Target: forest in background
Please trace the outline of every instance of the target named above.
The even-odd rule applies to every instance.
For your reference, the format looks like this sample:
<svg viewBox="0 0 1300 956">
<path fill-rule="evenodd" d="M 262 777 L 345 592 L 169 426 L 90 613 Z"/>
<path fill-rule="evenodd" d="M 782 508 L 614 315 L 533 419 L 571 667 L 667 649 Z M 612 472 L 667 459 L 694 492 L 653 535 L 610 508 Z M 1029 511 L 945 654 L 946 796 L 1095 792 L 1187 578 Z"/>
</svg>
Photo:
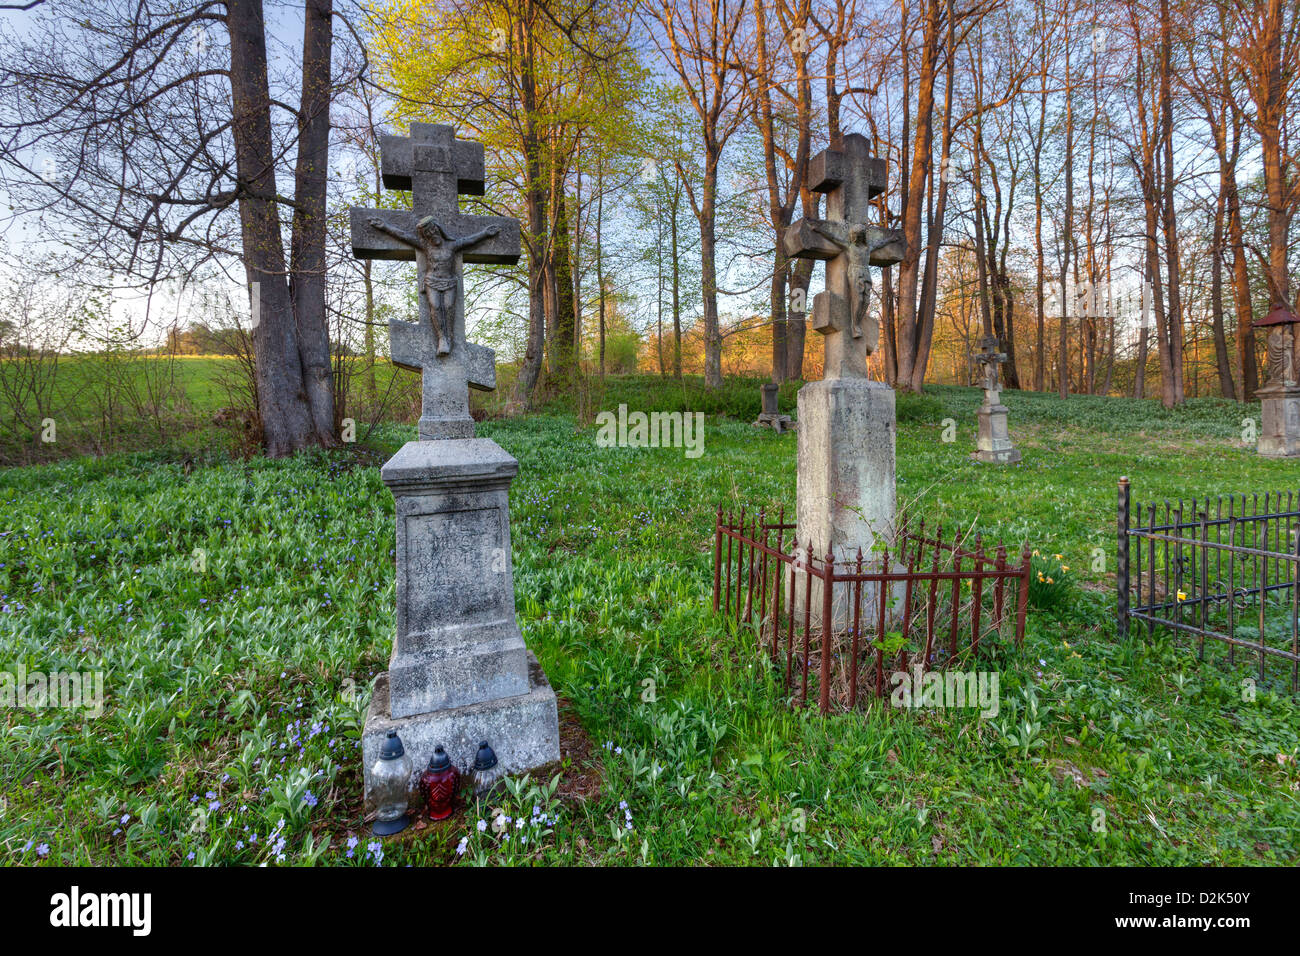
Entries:
<svg viewBox="0 0 1300 956">
<path fill-rule="evenodd" d="M 474 335 L 514 366 L 509 407 L 520 411 L 608 372 L 701 373 L 711 389 L 727 376 L 759 372 L 779 382 L 817 377 L 822 356 L 800 307 L 820 284 L 809 260 L 785 261 L 774 240 L 794 218 L 817 215 L 821 198 L 807 187 L 810 157 L 859 131 L 888 162 L 889 188 L 876 202 L 877 223 L 903 232 L 908 255 L 874 277 L 883 335 L 872 371 L 903 391 L 971 379 L 969 353 L 983 334 L 999 338 L 1009 388 L 1157 397 L 1170 409 L 1197 395 L 1249 400 L 1260 383 L 1261 345 L 1248 322 L 1279 302 L 1295 305 L 1291 227 L 1299 194 L 1292 145 L 1300 2 L 1213 0 L 1088 3 L 1065 0 L 382 0 L 376 3 L 141 0 L 128 9 L 100 0 L 71 0 L 10 17 L 0 36 L 0 182 L 9 202 L 10 299 L 0 334 L 7 404 L 28 409 L 54 387 L 40 359 L 78 350 L 178 349 L 201 328 L 230 333 L 247 370 L 245 398 L 269 454 L 336 442 L 353 393 L 340 385 L 344 369 L 383 362 L 387 320 L 412 309 L 411 266 L 353 260 L 347 239 L 346 208 L 405 202 L 380 188 L 376 135 L 418 119 L 449 123 L 487 148 L 489 189 L 464 209 L 517 216 L 526 227 L 520 265 L 467 271 L 467 306 Z"/>
</svg>

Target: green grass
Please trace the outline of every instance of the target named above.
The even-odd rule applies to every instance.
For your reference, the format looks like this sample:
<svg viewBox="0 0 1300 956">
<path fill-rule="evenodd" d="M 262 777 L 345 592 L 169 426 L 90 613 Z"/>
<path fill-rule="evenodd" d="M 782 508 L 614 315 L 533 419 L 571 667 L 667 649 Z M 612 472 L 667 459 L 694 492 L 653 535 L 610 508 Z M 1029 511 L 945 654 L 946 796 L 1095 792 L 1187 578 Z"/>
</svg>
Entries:
<svg viewBox="0 0 1300 956">
<path fill-rule="evenodd" d="M 978 392 L 950 387 L 899 400 L 898 498 L 916 513 L 1065 556 L 1079 585 L 1063 608 L 1031 612 L 1023 651 L 1003 647 L 990 665 L 1000 673 L 1001 712 L 872 710 L 827 718 L 792 709 L 746 632 L 720 621 L 708 610 L 714 505 L 793 505 L 795 437 L 752 428 L 757 382 L 740 382 L 712 400 L 737 418 L 709 417 L 704 456 L 691 461 L 676 449 L 603 449 L 559 402 L 542 414 L 479 426 L 522 463 L 510 497 L 519 624 L 561 697 L 570 755 L 554 791 L 531 780 L 501 800 L 384 844 L 384 863 L 741 863 L 1294 864 L 1300 856 L 1300 796 L 1295 762 L 1300 710 L 1273 686 L 1243 702 L 1238 674 L 1163 637 L 1117 644 L 1112 628 L 1115 480 L 1129 474 L 1138 499 L 1288 487 L 1295 465 L 1262 460 L 1240 442 L 1240 418 L 1259 409 L 1205 400 L 1168 414 L 1152 403 L 1005 393 L 1024 464 L 1002 469 L 970 463 Z M 413 430 L 388 426 L 372 436 L 379 448 L 281 461 L 201 459 L 192 469 L 161 452 L 0 471 L 0 667 L 41 671 L 103 669 L 108 699 L 103 712 L 2 709 L 0 860 L 29 863 L 262 863 L 368 864 L 357 737 L 371 678 L 386 665 L 394 625 L 393 506 L 375 466 Z M 611 381 L 594 407 L 673 408 L 675 385 L 646 378 Z M 474 825 L 495 812 L 533 821 L 506 843 Z M 942 441 L 947 417 L 958 423 L 956 442 Z M 1092 570 L 1095 547 L 1108 566 Z"/>
</svg>

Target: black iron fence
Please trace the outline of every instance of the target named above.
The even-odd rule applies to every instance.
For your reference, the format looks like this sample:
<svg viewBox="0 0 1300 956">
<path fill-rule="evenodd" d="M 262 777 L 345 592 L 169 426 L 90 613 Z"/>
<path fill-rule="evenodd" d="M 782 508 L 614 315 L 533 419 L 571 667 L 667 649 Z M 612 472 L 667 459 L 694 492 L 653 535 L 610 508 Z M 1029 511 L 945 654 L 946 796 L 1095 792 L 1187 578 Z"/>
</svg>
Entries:
<svg viewBox="0 0 1300 956">
<path fill-rule="evenodd" d="M 1300 677 L 1300 637 L 1297 619 L 1300 597 L 1300 492 L 1210 496 L 1188 500 L 1134 503 L 1128 478 L 1120 478 L 1118 498 L 1118 634 L 1126 639 L 1134 626 L 1145 626 L 1150 637 L 1158 626 L 1195 638 L 1198 658 L 1205 659 L 1206 639 L 1225 645 L 1227 662 L 1234 665 L 1240 653 L 1257 660 L 1260 683 L 1266 679 L 1266 663 L 1270 660 L 1289 662 L 1291 693 L 1295 695 Z"/>
<path fill-rule="evenodd" d="M 796 525 L 785 521 L 783 507 L 772 521 L 765 511 L 735 514 L 718 507 L 715 522 L 713 610 L 756 627 L 759 646 L 767 653 L 802 707 L 807 702 L 812 674 L 822 714 L 833 705 L 855 708 L 861 696 L 884 696 L 886 670 L 932 669 L 978 658 L 982 643 L 1001 638 L 1023 641 L 1031 566 L 1029 548 L 1010 561 L 1004 545 L 986 548 L 979 534 L 946 540 L 941 524 L 928 534 L 923 520 L 911 528 L 904 516 L 892 547 L 866 555 L 814 554 L 796 539 Z"/>
</svg>

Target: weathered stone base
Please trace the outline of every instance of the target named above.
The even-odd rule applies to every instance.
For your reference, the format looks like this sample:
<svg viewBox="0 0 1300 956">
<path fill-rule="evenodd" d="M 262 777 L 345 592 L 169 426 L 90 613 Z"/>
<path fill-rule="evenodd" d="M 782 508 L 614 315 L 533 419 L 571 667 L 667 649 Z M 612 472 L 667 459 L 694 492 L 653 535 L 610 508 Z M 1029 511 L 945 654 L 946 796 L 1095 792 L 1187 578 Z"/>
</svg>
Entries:
<svg viewBox="0 0 1300 956">
<path fill-rule="evenodd" d="M 390 716 L 388 672 L 382 673 L 376 681 L 362 736 L 363 765 L 365 769 L 365 813 L 373 811 L 370 768 L 377 759 L 380 747 L 389 728 L 397 731 L 414 769 L 411 784 L 412 801 L 416 803 L 416 779 L 425 768 L 436 746 L 442 745 L 461 773 L 469 773 L 480 741 L 488 741 L 506 774 L 521 774 L 560 760 L 558 717 L 555 694 L 531 650 L 527 655 L 530 690 L 522 695 L 395 719 Z"/>
<path fill-rule="evenodd" d="M 390 713 L 400 718 L 528 693 L 527 651 L 515 621 L 507 490 L 519 463 L 490 439 L 471 439 L 408 442 L 381 468 L 381 477 L 395 497 L 397 629 L 389 671 Z"/>
<path fill-rule="evenodd" d="M 475 437 L 475 426 L 472 419 L 435 418 L 422 416 L 418 422 L 418 436 L 420 441 L 428 441 L 454 439 L 471 439 Z"/>
<path fill-rule="evenodd" d="M 761 396 L 761 411 L 753 425 L 758 426 L 770 427 L 779 434 L 795 427 L 793 420 L 779 411 L 779 386 L 775 383 L 768 382 L 760 386 Z"/>
<path fill-rule="evenodd" d="M 779 434 L 785 431 L 795 430 L 797 426 L 793 419 L 786 415 L 782 414 L 770 415 L 766 413 L 761 413 L 753 424 L 757 427 L 770 427 Z"/>
<path fill-rule="evenodd" d="M 1261 429 L 1257 444 L 1257 453 L 1263 457 L 1280 458 L 1300 457 L 1300 387 L 1290 387 L 1278 384 L 1262 386 L 1256 393 L 1261 402 Z"/>
<path fill-rule="evenodd" d="M 809 545 L 819 559 L 832 547 L 838 560 L 846 560 L 861 548 L 864 556 L 871 554 L 878 537 L 892 544 L 895 528 L 895 447 L 896 441 L 895 394 L 887 385 L 863 379 L 835 379 L 810 382 L 798 392 L 797 535 L 800 545 Z"/>
<path fill-rule="evenodd" d="M 824 589 L 822 580 L 814 575 L 808 583 L 808 574 L 792 567 L 789 572 L 795 578 L 795 621 L 802 627 L 804 616 L 804 596 L 806 587 L 809 593 L 808 601 L 811 606 L 809 616 L 810 626 L 820 628 L 823 620 L 824 604 Z M 837 630 L 852 628 L 854 585 L 851 581 L 835 584 L 832 593 L 832 625 Z M 861 597 L 859 625 L 863 633 L 875 633 L 879 622 L 880 583 L 864 582 L 861 586 Z M 892 629 L 900 620 L 906 594 L 906 582 L 896 581 L 888 584 L 886 599 L 886 629 Z M 863 571 L 868 572 L 880 568 L 880 561 L 868 562 L 864 554 Z M 891 562 L 892 572 L 899 574 L 906 573 L 906 567 Z M 837 573 L 846 573 L 851 569 L 837 562 Z M 856 553 L 851 568 L 856 572 Z M 786 581 L 787 595 L 789 585 L 787 577 Z"/>
<path fill-rule="evenodd" d="M 1009 464 L 1020 461 L 1022 456 L 1019 450 L 1015 448 L 1009 436 L 1007 407 L 1001 404 L 985 404 L 979 409 L 978 422 L 977 451 L 971 456 L 976 460 L 987 463 Z"/>
<path fill-rule="evenodd" d="M 895 533 L 895 454 L 896 428 L 894 391 L 885 384 L 857 378 L 821 380 L 807 384 L 798 392 L 797 537 L 800 547 L 811 547 L 814 558 L 821 562 L 832 548 L 841 571 L 862 552 L 865 567 L 880 561 L 877 542 L 892 547 Z M 837 585 L 832 600 L 834 627 L 852 625 L 852 584 Z M 864 626 L 874 627 L 878 596 L 874 585 L 863 585 Z M 814 576 L 811 583 L 811 620 L 820 626 L 823 609 L 822 582 Z M 802 623 L 805 576 L 796 570 L 795 611 Z"/>
</svg>

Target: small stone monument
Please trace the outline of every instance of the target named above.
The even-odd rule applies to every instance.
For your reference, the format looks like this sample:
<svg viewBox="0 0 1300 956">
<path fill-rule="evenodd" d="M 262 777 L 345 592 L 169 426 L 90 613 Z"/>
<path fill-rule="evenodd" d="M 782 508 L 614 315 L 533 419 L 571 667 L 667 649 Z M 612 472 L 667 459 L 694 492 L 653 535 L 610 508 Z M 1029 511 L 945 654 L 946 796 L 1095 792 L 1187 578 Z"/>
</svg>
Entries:
<svg viewBox="0 0 1300 956">
<path fill-rule="evenodd" d="M 838 149 L 826 149 L 813 158 L 808 171 L 811 190 L 826 193 L 826 219 L 800 219 L 784 232 L 783 245 L 786 256 L 826 260 L 825 289 L 813 298 L 812 329 L 824 336 L 824 378 L 801 387 L 798 396 L 797 532 L 799 546 L 811 546 L 814 558 L 821 560 L 832 547 L 839 561 L 855 558 L 859 547 L 865 559 L 878 560 L 873 549 L 878 540 L 892 547 L 895 531 L 895 395 L 888 385 L 868 379 L 867 356 L 877 348 L 880 326 L 869 310 L 872 284 L 869 267 L 892 264 L 903 258 L 902 236 L 869 224 L 873 211 L 869 202 L 887 186 L 885 161 L 871 156 L 867 139 L 859 134 L 849 134 Z M 833 597 L 835 625 L 842 625 L 849 608 L 848 586 Z M 820 623 L 822 604 L 819 580 L 812 581 L 812 617 Z M 797 604 L 803 603 L 803 584 L 796 586 Z"/>
<path fill-rule="evenodd" d="M 984 391 L 984 400 L 978 412 L 977 451 L 971 456 L 979 461 L 989 463 L 1014 463 L 1021 460 L 1021 454 L 1009 438 L 1008 423 L 1008 409 L 1000 401 L 1000 365 L 1007 360 L 1006 354 L 998 349 L 999 342 L 995 336 L 985 336 L 980 343 L 980 350 L 972 356 L 980 368 L 980 384 Z"/>
<path fill-rule="evenodd" d="M 1300 457 L 1300 390 L 1294 356 L 1294 325 L 1298 320 L 1285 304 L 1277 304 L 1265 318 L 1253 322 L 1256 327 L 1267 328 L 1267 382 L 1255 392 L 1261 403 L 1261 429 L 1257 444 L 1257 453 L 1262 456 L 1280 458 Z"/>
<path fill-rule="evenodd" d="M 775 383 L 765 383 L 760 387 L 762 400 L 762 409 L 754 425 L 770 427 L 778 434 L 796 427 L 793 421 L 789 416 L 780 413 L 778 401 L 779 395 L 779 386 Z"/>
<path fill-rule="evenodd" d="M 523 772 L 560 759 L 556 699 L 534 655 L 525 647 L 515 618 L 507 492 L 519 463 L 490 439 L 476 438 L 466 388 L 495 388 L 493 351 L 465 341 L 462 262 L 514 263 L 520 255 L 519 224 L 515 219 L 467 216 L 458 211 L 458 193 L 482 194 L 485 158 L 482 145 L 455 139 L 452 127 L 414 122 L 410 137 L 381 136 L 381 166 L 385 187 L 411 191 L 413 211 L 352 209 L 351 220 L 353 253 L 360 258 L 415 260 L 419 285 L 419 322 L 390 322 L 392 358 L 397 365 L 423 371 L 419 441 L 408 442 L 381 468 L 381 477 L 396 499 L 396 632 L 389 670 L 377 677 L 362 737 L 367 812 L 374 808 L 369 770 L 389 729 L 398 731 L 417 776 L 440 745 L 462 772 L 469 772 L 480 742 L 488 741 L 506 773 Z"/>
</svg>

